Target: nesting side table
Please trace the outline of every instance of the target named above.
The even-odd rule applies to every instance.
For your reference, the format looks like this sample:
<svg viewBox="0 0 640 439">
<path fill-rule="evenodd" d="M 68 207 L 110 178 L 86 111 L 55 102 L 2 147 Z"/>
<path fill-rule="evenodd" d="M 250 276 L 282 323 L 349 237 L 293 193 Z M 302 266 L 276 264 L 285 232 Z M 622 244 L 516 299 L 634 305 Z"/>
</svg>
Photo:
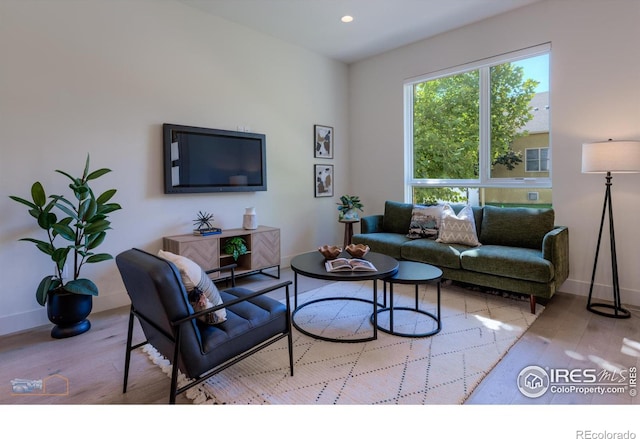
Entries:
<svg viewBox="0 0 640 439">
<path fill-rule="evenodd" d="M 410 261 L 399 261 L 398 269 L 396 273 L 388 277 L 383 279 L 385 299 L 386 299 L 386 287 L 389 283 L 389 307 L 377 310 L 377 314 L 385 312 L 389 312 L 389 327 L 385 328 L 376 322 L 379 330 L 393 335 L 405 337 L 427 337 L 437 334 L 442 329 L 441 316 L 441 280 L 443 273 L 439 268 L 428 264 Z M 404 310 L 422 314 L 433 320 L 436 324 L 434 329 L 430 331 L 422 333 L 405 333 L 394 330 L 394 310 Z M 418 286 L 422 284 L 436 283 L 437 289 L 436 297 L 437 303 L 436 312 L 432 313 L 419 308 Z M 407 307 L 394 307 L 394 284 L 406 284 L 415 285 L 415 305 L 413 308 Z"/>
</svg>

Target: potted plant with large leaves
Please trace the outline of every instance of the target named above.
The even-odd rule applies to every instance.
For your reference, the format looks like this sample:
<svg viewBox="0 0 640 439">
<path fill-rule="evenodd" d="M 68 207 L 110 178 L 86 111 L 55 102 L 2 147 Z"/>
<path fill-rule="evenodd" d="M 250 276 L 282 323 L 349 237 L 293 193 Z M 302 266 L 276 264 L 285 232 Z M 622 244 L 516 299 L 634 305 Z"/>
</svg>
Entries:
<svg viewBox="0 0 640 439">
<path fill-rule="evenodd" d="M 109 189 L 96 197 L 89 183 L 112 170 L 103 168 L 91 172 L 89 168 L 90 162 L 88 154 L 82 177 L 74 177 L 65 171 L 55 170 L 72 181 L 69 185 L 74 197 L 71 201 L 62 195 L 47 195 L 41 183 L 37 180 L 31 187 L 31 201 L 17 196 L 9 196 L 14 200 L 29 207 L 29 213 L 46 233 L 46 240 L 33 238 L 23 238 L 19 240 L 32 242 L 41 251 L 50 257 L 54 264 L 54 274 L 45 276 L 40 282 L 36 291 L 36 300 L 42 307 L 46 305 L 49 320 L 56 325 L 50 334 L 55 338 L 66 338 L 86 332 L 90 329 L 90 323 L 86 318 L 92 309 L 92 297 L 98 295 L 98 288 L 91 280 L 79 277 L 83 265 L 113 259 L 112 255 L 105 253 L 95 253 L 95 249 L 103 242 L 110 227 L 109 214 L 121 208 L 120 204 L 109 202 L 116 193 L 116 189 Z M 71 258 L 72 272 L 67 273 L 67 259 Z"/>
</svg>

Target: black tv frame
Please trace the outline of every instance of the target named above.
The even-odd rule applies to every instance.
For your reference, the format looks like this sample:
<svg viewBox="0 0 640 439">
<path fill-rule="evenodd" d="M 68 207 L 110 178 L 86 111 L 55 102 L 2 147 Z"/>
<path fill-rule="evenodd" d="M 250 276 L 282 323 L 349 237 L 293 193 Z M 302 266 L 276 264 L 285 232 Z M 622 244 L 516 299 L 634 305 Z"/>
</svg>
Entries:
<svg viewBox="0 0 640 439">
<path fill-rule="evenodd" d="M 163 126 L 163 155 L 164 177 L 164 190 L 165 194 L 185 193 L 210 193 L 233 192 L 246 192 L 267 191 L 266 144 L 266 135 L 259 133 L 225 130 L 164 123 Z M 196 134 L 201 134 L 221 137 L 259 140 L 261 145 L 261 166 L 262 184 L 258 185 L 207 185 L 185 186 L 173 186 L 171 169 L 173 164 L 171 157 L 171 148 L 173 131 L 177 131 Z"/>
</svg>

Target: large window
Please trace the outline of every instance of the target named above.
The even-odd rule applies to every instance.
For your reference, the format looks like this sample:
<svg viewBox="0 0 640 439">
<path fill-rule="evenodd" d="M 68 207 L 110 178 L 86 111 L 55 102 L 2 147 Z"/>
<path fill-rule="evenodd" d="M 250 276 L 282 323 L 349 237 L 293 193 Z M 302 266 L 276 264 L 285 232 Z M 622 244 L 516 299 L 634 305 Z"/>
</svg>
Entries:
<svg viewBox="0 0 640 439">
<path fill-rule="evenodd" d="M 522 205 L 551 203 L 551 163 L 549 131 L 549 45 L 543 45 L 413 79 L 405 83 L 405 161 L 406 201 L 417 203 L 441 201 L 469 202 L 476 204 Z M 533 191 L 539 194 L 537 201 L 528 195 Z"/>
</svg>

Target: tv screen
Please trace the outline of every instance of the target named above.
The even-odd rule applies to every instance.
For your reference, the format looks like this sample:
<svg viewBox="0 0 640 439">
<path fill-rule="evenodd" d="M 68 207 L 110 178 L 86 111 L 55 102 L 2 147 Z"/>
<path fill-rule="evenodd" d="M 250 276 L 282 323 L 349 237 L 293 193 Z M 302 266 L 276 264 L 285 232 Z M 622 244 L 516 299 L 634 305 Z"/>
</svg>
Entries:
<svg viewBox="0 0 640 439">
<path fill-rule="evenodd" d="M 194 127 L 170 124 L 163 124 L 164 179 L 165 193 L 240 192 L 266 191 L 266 138 L 264 134 Z"/>
</svg>

